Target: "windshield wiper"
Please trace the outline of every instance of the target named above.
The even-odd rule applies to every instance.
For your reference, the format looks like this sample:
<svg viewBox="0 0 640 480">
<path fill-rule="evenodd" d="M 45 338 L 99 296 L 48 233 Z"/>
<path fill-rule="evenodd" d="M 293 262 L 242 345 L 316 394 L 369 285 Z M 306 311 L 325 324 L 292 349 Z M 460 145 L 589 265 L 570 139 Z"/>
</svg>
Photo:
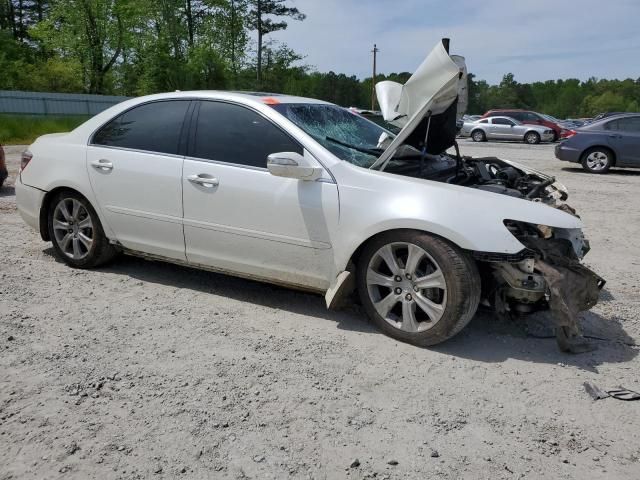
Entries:
<svg viewBox="0 0 640 480">
<path fill-rule="evenodd" d="M 355 146 L 328 136 L 326 136 L 325 139 L 331 142 L 363 153 L 375 156 L 379 156 L 384 150 L 379 148 L 367 148 Z"/>
</svg>

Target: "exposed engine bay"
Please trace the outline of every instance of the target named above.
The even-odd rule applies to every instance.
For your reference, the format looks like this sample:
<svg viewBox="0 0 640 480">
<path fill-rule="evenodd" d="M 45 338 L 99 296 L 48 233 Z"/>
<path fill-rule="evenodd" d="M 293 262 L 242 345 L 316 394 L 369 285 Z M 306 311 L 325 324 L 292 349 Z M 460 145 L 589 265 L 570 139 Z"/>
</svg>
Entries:
<svg viewBox="0 0 640 480">
<path fill-rule="evenodd" d="M 567 199 L 568 195 L 564 187 L 556 183 L 554 178 L 545 176 L 537 172 L 527 171 L 521 166 L 493 157 L 480 158 L 464 157 L 453 157 L 447 154 L 435 155 L 425 154 L 418 157 L 414 156 L 410 157 L 399 155 L 389 162 L 386 171 L 393 173 L 458 185 L 529 200 L 543 202 L 555 206 Z M 569 208 L 570 213 L 575 213 Z"/>
<path fill-rule="evenodd" d="M 537 311 L 550 309 L 557 328 L 558 344 L 562 350 L 576 353 L 590 349 L 582 339 L 578 325 L 578 313 L 594 306 L 605 281 L 579 262 L 589 250 L 589 244 L 580 231 L 561 229 L 509 220 L 505 220 L 505 227 L 526 247 L 516 255 L 505 255 L 483 252 L 473 252 L 482 273 L 483 304 L 494 308 L 499 315 L 513 317 Z M 575 210 L 565 203 L 568 197 L 566 189 L 553 178 L 514 163 L 493 157 L 475 158 L 444 154 L 439 155 L 421 154 L 418 158 L 413 148 L 408 148 L 404 156 L 401 151 L 388 163 L 386 170 L 393 173 L 462 186 L 545 204 L 577 216 Z"/>
</svg>

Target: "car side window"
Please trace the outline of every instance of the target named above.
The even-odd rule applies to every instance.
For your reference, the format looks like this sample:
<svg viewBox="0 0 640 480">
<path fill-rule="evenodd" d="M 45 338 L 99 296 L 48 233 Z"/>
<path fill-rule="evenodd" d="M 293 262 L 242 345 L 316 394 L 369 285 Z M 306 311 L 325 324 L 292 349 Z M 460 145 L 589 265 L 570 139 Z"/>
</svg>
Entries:
<svg viewBox="0 0 640 480">
<path fill-rule="evenodd" d="M 532 113 L 528 112 L 525 114 L 524 115 L 524 121 L 538 121 L 541 119 L 536 115 Z"/>
<path fill-rule="evenodd" d="M 492 123 L 494 124 L 503 125 L 514 125 L 514 123 L 507 119 L 499 118 L 494 118 Z"/>
<path fill-rule="evenodd" d="M 95 133 L 92 144 L 99 145 L 117 147 L 169 154 L 177 154 L 179 141 L 183 123 L 189 104 L 189 100 L 173 100 L 148 103 L 130 109 L 112 120 Z"/>
<path fill-rule="evenodd" d="M 524 121 L 526 118 L 526 114 L 525 114 L 521 112 L 510 112 L 508 116 L 520 121 Z"/>
<path fill-rule="evenodd" d="M 485 120 L 481 120 L 477 123 L 481 123 L 485 124 L 489 123 L 488 120 L 489 119 L 483 119 Z"/>
<path fill-rule="evenodd" d="M 303 148 L 287 134 L 269 120 L 250 109 L 239 105 L 229 103 L 212 101 L 202 101 L 195 127 L 195 139 L 189 156 L 199 158 L 255 167 L 266 168 L 268 154 L 287 151 L 303 154 Z"/>
<path fill-rule="evenodd" d="M 629 117 L 620 119 L 607 123 L 613 127 L 608 129 L 614 130 L 640 133 L 640 117 Z"/>
</svg>

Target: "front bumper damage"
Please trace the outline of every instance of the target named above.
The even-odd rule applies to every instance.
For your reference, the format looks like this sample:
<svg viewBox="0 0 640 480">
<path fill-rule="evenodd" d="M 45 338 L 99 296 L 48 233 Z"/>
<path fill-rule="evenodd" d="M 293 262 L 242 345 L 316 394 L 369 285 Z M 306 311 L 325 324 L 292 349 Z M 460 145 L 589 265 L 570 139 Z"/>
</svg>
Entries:
<svg viewBox="0 0 640 480">
<path fill-rule="evenodd" d="M 572 235 L 564 231 L 546 231 L 549 238 L 542 236 L 523 236 L 518 238 L 527 248 L 517 256 L 501 261 L 497 258 L 489 259 L 479 254 L 474 255 L 477 259 L 489 266 L 492 288 L 486 292 L 497 313 L 501 315 L 519 315 L 541 310 L 550 310 L 554 324 L 559 348 L 564 352 L 579 353 L 594 349 L 583 339 L 579 326 L 579 313 L 595 306 L 598 301 L 600 291 L 605 284 L 605 280 L 585 266 L 579 260 L 589 249 L 588 244 L 580 235 Z"/>
</svg>

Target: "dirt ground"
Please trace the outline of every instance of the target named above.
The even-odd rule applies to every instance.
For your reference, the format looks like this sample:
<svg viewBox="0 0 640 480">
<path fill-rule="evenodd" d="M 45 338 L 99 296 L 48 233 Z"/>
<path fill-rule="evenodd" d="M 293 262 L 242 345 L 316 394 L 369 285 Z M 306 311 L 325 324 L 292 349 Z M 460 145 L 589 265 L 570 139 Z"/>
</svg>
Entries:
<svg viewBox="0 0 640 480">
<path fill-rule="evenodd" d="M 17 212 L 11 179 L 0 194 L 0 479 L 27 478 L 130 479 L 145 478 L 458 479 L 573 478 L 640 479 L 640 402 L 624 402 L 609 398 L 594 402 L 584 391 L 582 382 L 589 381 L 604 389 L 620 385 L 640 392 L 638 345 L 640 331 L 640 170 L 617 171 L 595 177 L 554 159 L 551 145 L 478 144 L 462 141 L 462 154 L 501 156 L 552 173 L 571 190 L 570 202 L 581 213 L 592 248 L 585 261 L 608 281 L 599 304 L 582 318 L 585 332 L 599 348 L 595 352 L 573 356 L 560 353 L 548 331 L 535 321 L 508 323 L 481 312 L 461 334 L 444 344 L 429 350 L 402 344 L 376 332 L 357 308 L 339 312 L 326 312 L 322 297 L 220 275 L 128 257 L 95 271 L 72 270 L 54 259 L 51 247 L 23 223 Z M 11 176 L 15 177 L 20 147 L 7 147 Z"/>
</svg>

